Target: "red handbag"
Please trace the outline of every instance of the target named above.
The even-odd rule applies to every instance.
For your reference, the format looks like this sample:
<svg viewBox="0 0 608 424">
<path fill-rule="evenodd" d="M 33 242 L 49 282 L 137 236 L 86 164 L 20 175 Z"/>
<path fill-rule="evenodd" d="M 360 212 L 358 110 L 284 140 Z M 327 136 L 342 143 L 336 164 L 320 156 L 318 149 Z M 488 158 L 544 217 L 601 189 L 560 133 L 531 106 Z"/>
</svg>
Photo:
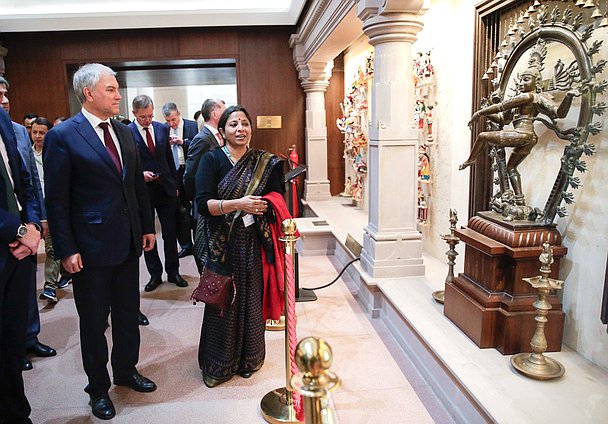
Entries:
<svg viewBox="0 0 608 424">
<path fill-rule="evenodd" d="M 236 286 L 232 275 L 226 276 L 215 272 L 205 267 L 200 277 L 198 287 L 192 292 L 191 299 L 195 305 L 198 302 L 203 302 L 208 306 L 218 307 L 220 310 L 220 316 L 223 316 L 224 310 L 232 306 L 236 298 Z"/>
</svg>

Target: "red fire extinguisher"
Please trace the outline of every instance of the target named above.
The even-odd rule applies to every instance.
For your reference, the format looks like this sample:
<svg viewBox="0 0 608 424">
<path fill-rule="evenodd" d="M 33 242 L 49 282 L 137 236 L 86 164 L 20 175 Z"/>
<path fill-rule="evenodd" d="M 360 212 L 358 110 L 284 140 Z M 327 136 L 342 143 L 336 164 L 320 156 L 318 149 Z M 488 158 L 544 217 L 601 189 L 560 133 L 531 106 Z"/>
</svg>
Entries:
<svg viewBox="0 0 608 424">
<path fill-rule="evenodd" d="M 300 217 L 299 196 L 299 176 L 290 181 L 290 192 L 291 211 L 293 217 Z M 294 144 L 288 150 L 289 154 L 288 157 L 289 167 L 291 171 L 299 166 L 299 157 Z"/>
</svg>

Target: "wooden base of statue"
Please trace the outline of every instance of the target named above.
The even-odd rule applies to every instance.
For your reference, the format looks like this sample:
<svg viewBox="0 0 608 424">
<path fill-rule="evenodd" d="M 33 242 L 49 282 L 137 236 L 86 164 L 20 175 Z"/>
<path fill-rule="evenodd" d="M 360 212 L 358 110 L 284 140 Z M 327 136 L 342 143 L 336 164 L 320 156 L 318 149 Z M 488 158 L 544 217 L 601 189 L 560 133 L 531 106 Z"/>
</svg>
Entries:
<svg viewBox="0 0 608 424">
<path fill-rule="evenodd" d="M 455 235 L 466 244 L 464 264 L 464 272 L 445 285 L 444 314 L 481 348 L 495 348 L 504 355 L 530 351 L 530 342 L 536 327 L 534 302 L 537 298 L 537 292 L 521 278 L 537 275 L 540 263 L 538 258 L 542 250 L 542 243 L 547 241 L 553 246 L 555 263 L 552 268 L 551 278 L 557 278 L 560 258 L 567 254 L 567 248 L 561 246 L 561 236 L 554 225 L 542 225 L 525 221 L 504 222 L 501 215 L 491 212 L 481 212 L 469 220 L 468 227 L 456 230 Z M 545 331 L 548 343 L 547 351 L 560 351 L 563 337 L 564 314 L 561 303 L 553 293 L 548 299 L 552 306 Z"/>
</svg>

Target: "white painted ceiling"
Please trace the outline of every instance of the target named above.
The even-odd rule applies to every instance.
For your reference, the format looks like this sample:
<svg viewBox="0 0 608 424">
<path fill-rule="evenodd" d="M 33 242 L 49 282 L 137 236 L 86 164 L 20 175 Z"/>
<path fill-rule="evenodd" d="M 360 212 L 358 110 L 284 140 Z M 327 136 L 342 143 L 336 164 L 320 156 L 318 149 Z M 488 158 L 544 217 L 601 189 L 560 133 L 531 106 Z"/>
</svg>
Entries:
<svg viewBox="0 0 608 424">
<path fill-rule="evenodd" d="M 71 30 L 150 28 L 177 27 L 251 26 L 280 25 L 295 25 L 306 1 L 304 0 L 129 0 L 0 0 L 0 32 L 60 31 Z"/>
</svg>

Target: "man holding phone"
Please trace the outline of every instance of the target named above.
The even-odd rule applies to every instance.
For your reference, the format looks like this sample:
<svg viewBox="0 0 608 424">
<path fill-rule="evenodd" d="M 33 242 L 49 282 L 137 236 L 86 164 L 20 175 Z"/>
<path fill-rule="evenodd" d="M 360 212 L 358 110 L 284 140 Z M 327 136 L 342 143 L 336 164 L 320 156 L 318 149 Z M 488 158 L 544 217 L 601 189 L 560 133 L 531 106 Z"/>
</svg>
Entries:
<svg viewBox="0 0 608 424">
<path fill-rule="evenodd" d="M 182 207 L 189 213 L 191 209 L 191 204 L 186 198 L 184 189 L 183 178 L 185 169 L 185 165 L 190 141 L 197 135 L 198 129 L 197 122 L 182 118 L 181 114 L 177 106 L 174 102 L 166 102 L 161 109 L 166 122 L 170 129 L 170 141 L 174 163 L 177 172 L 178 200 Z M 192 254 L 192 239 L 190 235 L 190 231 L 187 232 L 188 236 L 186 239 L 185 234 L 180 237 L 180 234 L 184 231 L 178 231 L 177 239 L 181 248 L 177 258 L 182 258 Z M 176 219 L 180 219 L 180 214 L 177 214 Z"/>
<path fill-rule="evenodd" d="M 189 284 L 180 276 L 176 236 L 177 182 L 177 172 L 174 161 L 169 140 L 169 126 L 153 121 L 154 113 L 154 107 L 152 99 L 146 95 L 138 95 L 133 99 L 132 106 L 135 121 L 129 125 L 135 139 L 142 162 L 143 174 L 149 194 L 152 216 L 157 213 L 161 226 L 162 237 L 164 242 L 165 268 L 169 282 L 173 283 L 180 287 L 185 287 Z M 152 250 L 144 253 L 145 262 L 151 277 L 144 290 L 148 292 L 156 289 L 162 282 L 162 275 L 163 269 L 156 246 Z"/>
</svg>

